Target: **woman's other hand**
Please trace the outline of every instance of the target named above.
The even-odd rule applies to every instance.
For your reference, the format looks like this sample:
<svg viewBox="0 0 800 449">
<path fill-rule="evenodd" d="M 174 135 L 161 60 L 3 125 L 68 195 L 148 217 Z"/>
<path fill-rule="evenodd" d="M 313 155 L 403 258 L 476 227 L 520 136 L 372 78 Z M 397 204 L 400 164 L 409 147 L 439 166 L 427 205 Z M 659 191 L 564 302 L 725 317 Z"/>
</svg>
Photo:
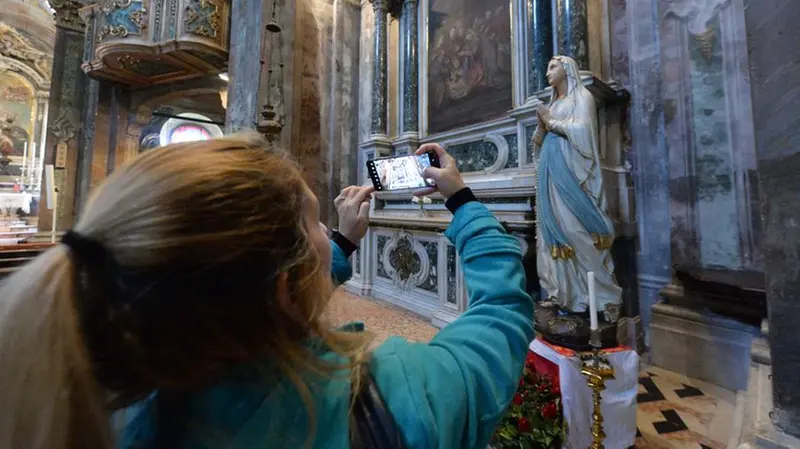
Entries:
<svg viewBox="0 0 800 449">
<path fill-rule="evenodd" d="M 340 194 L 334 201 L 335 206 L 339 217 L 339 233 L 355 245 L 366 235 L 369 224 L 369 213 L 371 194 L 376 190 L 371 186 L 349 186 L 342 190 Z"/>
<path fill-rule="evenodd" d="M 437 155 L 440 163 L 440 167 L 427 167 L 423 172 L 423 178 L 434 180 L 435 186 L 415 191 L 413 195 L 420 196 L 426 196 L 438 191 L 446 198 L 450 198 L 455 193 L 466 187 L 462 177 L 458 169 L 455 159 L 446 152 L 439 144 L 432 143 L 422 145 L 416 152 L 415 155 L 421 155 L 432 151 Z"/>
</svg>

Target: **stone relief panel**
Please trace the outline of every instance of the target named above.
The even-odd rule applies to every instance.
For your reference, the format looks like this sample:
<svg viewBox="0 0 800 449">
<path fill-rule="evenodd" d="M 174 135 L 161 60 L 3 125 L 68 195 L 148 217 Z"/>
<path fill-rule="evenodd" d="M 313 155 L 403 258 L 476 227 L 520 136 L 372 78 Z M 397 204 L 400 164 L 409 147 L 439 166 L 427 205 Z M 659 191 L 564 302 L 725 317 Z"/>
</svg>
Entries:
<svg viewBox="0 0 800 449">
<path fill-rule="evenodd" d="M 378 277 L 391 281 L 394 286 L 404 291 L 419 289 L 435 294 L 439 292 L 438 281 L 439 277 L 438 268 L 439 251 L 438 246 L 438 240 L 434 238 L 422 238 L 404 230 L 393 231 L 389 236 L 382 232 L 376 238 L 377 272 Z"/>
</svg>

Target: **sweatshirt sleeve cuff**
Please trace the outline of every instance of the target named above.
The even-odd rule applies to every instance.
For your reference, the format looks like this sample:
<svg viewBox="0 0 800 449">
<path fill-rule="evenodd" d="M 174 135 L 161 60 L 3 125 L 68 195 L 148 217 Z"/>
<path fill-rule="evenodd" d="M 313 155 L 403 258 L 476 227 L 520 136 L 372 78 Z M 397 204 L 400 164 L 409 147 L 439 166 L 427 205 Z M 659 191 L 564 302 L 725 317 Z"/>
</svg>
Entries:
<svg viewBox="0 0 800 449">
<path fill-rule="evenodd" d="M 342 235 L 337 231 L 335 231 L 332 236 L 332 241 L 337 244 L 344 254 L 347 259 L 357 250 L 357 245 L 352 242 Z"/>
<path fill-rule="evenodd" d="M 469 187 L 465 187 L 457 192 L 448 199 L 445 203 L 445 205 L 450 212 L 454 214 L 460 207 L 466 204 L 477 200 L 477 198 Z"/>
</svg>

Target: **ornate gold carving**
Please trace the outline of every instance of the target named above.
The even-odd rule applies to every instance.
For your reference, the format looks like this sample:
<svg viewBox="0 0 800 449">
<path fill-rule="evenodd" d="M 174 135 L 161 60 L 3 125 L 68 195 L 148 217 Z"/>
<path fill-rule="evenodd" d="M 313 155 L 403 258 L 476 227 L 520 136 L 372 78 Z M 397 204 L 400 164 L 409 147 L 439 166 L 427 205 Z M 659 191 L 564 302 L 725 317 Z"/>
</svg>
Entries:
<svg viewBox="0 0 800 449">
<path fill-rule="evenodd" d="M 219 7 L 216 2 L 209 0 L 195 0 L 186 5 L 186 13 L 185 25 L 187 31 L 194 34 L 211 38 L 216 38 L 219 32 L 220 22 Z M 199 11 L 193 4 L 199 5 Z"/>
<path fill-rule="evenodd" d="M 130 55 L 126 54 L 117 58 L 117 62 L 120 64 L 120 68 L 124 69 L 133 67 L 139 64 L 141 60 Z"/>
<path fill-rule="evenodd" d="M 125 27 L 121 25 L 115 26 L 104 26 L 98 34 L 97 41 L 100 42 L 109 36 L 115 37 L 119 37 L 124 38 L 128 36 L 128 31 Z"/>
<path fill-rule="evenodd" d="M 20 61 L 30 66 L 37 72 L 47 79 L 51 78 L 52 72 L 52 61 L 50 55 L 37 49 L 24 37 L 17 32 L 17 30 L 9 26 L 4 23 L 0 23 L 0 54 Z"/>
<path fill-rule="evenodd" d="M 49 0 L 50 5 L 56 12 L 55 16 L 57 26 L 80 32 L 85 32 L 85 24 L 79 15 L 78 10 L 84 6 L 79 0 Z"/>
<path fill-rule="evenodd" d="M 144 5 L 140 0 L 136 0 L 140 7 L 130 12 L 129 18 L 136 28 L 136 30 L 129 29 L 124 24 L 116 23 L 110 23 L 102 28 L 98 34 L 97 41 L 99 42 L 110 36 L 124 38 L 131 34 L 141 34 L 143 30 L 147 28 L 147 10 Z M 113 0 L 105 3 L 100 7 L 100 11 L 104 14 L 107 22 L 109 17 L 116 11 L 130 8 L 133 4 L 135 0 Z"/>
</svg>

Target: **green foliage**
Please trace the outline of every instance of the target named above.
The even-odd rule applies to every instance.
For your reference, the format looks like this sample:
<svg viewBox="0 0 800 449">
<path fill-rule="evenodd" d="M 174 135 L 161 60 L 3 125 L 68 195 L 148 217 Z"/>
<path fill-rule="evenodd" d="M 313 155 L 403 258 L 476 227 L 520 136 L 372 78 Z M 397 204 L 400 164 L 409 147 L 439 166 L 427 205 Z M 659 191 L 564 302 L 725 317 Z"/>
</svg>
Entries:
<svg viewBox="0 0 800 449">
<path fill-rule="evenodd" d="M 498 426 L 491 441 L 492 449 L 559 449 L 565 438 L 567 429 L 562 414 L 560 386 L 557 378 L 534 372 L 532 356 L 529 354 L 522 380 L 512 403 L 503 419 Z"/>
</svg>

